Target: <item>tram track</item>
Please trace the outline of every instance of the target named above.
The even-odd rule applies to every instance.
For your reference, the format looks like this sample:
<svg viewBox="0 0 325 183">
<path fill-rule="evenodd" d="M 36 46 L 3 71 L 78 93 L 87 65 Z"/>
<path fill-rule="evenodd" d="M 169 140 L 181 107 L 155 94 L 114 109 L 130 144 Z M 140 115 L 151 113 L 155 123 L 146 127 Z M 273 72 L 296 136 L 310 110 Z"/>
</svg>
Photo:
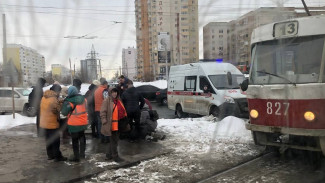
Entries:
<svg viewBox="0 0 325 183">
<path fill-rule="evenodd" d="M 258 155 L 247 160 L 239 163 L 233 166 L 216 172 L 212 175 L 204 179 L 197 182 L 197 183 L 201 183 L 214 182 L 213 180 L 214 180 L 218 177 L 224 174 L 229 173 L 238 169 L 251 163 L 253 163 L 262 159 L 266 157 L 268 157 L 274 155 L 274 153 L 272 152 L 267 152 Z"/>
</svg>

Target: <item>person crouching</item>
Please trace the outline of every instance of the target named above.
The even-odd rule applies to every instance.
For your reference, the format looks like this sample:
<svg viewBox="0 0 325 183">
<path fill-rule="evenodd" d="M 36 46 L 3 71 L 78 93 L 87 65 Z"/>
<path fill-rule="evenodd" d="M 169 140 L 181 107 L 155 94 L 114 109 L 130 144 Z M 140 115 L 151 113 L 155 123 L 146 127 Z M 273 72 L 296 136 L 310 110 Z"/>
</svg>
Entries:
<svg viewBox="0 0 325 183">
<path fill-rule="evenodd" d="M 68 120 L 67 121 L 69 133 L 71 134 L 73 151 L 74 155 L 69 158 L 69 161 L 77 162 L 81 161 L 79 160 L 85 158 L 86 140 L 84 131 L 87 129 L 88 122 L 87 121 L 87 109 L 86 111 L 87 102 L 83 95 L 78 94 L 78 89 L 74 86 L 70 86 L 68 90 L 68 95 L 64 101 L 61 112 L 63 115 L 67 116 Z"/>
<path fill-rule="evenodd" d="M 114 88 L 111 90 L 111 94 L 110 97 L 109 97 L 103 101 L 103 103 L 101 107 L 100 115 L 102 122 L 102 124 L 101 133 L 106 136 L 109 136 L 110 140 L 108 148 L 107 146 L 106 160 L 110 160 L 112 159 L 116 162 L 123 162 L 124 160 L 119 157 L 117 149 L 118 145 L 119 136 L 118 121 L 119 120 L 127 116 L 127 114 L 123 104 L 119 97 L 119 94 L 118 89 Z"/>
</svg>

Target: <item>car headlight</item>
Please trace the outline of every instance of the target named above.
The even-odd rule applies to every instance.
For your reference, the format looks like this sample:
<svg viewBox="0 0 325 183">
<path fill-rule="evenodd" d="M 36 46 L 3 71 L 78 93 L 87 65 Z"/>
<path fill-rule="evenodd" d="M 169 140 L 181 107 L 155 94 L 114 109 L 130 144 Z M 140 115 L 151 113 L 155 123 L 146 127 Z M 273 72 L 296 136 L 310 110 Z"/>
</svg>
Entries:
<svg viewBox="0 0 325 183">
<path fill-rule="evenodd" d="M 224 98 L 226 103 L 235 103 L 234 99 L 232 97 L 226 96 Z"/>
</svg>

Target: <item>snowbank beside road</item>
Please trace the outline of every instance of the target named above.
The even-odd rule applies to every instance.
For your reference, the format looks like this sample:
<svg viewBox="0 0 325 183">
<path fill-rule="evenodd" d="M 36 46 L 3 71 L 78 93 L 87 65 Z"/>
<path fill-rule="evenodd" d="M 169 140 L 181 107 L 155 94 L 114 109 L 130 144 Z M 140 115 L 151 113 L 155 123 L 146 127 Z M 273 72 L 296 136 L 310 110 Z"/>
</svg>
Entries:
<svg viewBox="0 0 325 183">
<path fill-rule="evenodd" d="M 15 127 L 21 125 L 34 123 L 35 125 L 36 121 L 36 117 L 29 117 L 23 116 L 19 114 L 16 113 L 15 115 L 15 119 L 14 120 L 12 114 L 10 115 L 0 115 L 0 130 L 3 130 Z"/>
<path fill-rule="evenodd" d="M 231 116 L 225 118 L 221 121 L 215 122 L 215 119 L 211 116 L 205 116 L 207 117 L 197 118 L 171 119 L 162 119 L 158 120 L 158 125 L 157 130 L 166 133 L 168 139 L 176 144 L 174 148 L 179 152 L 186 152 L 205 153 L 211 150 L 211 148 L 215 148 L 217 144 L 227 141 L 226 145 L 227 144 L 231 146 L 233 144 L 227 142 L 236 141 L 242 143 L 251 143 L 252 139 L 250 131 L 246 130 L 245 125 L 245 121 L 241 119 Z M 223 143 L 222 148 L 226 148 Z"/>
</svg>

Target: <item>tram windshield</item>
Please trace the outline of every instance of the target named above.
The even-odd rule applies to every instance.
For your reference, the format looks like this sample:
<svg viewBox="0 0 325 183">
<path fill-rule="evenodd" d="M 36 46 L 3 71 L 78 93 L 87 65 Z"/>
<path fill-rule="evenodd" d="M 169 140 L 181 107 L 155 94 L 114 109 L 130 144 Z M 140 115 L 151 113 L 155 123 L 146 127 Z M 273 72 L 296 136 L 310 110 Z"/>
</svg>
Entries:
<svg viewBox="0 0 325 183">
<path fill-rule="evenodd" d="M 268 41 L 257 43 L 253 46 L 252 53 L 252 65 L 251 84 L 280 84 L 309 83 L 318 82 L 321 69 L 322 54 L 324 50 L 324 46 L 325 34 L 320 36 L 311 36 Z M 324 75 L 322 81 L 325 82 Z"/>
</svg>

